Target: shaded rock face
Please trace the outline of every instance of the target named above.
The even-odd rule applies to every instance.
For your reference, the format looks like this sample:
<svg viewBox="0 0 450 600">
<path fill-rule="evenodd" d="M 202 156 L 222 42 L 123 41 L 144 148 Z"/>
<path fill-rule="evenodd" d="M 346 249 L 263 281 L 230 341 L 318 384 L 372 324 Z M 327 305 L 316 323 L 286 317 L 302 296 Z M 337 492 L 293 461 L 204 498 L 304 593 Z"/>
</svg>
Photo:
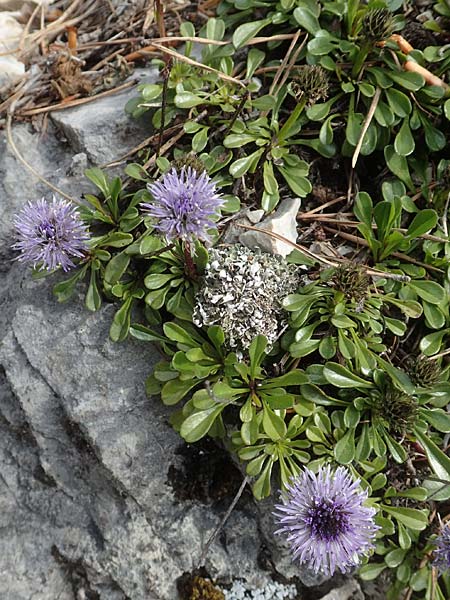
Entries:
<svg viewBox="0 0 450 600">
<path fill-rule="evenodd" d="M 107 304 L 95 315 L 85 310 L 81 296 L 61 306 L 50 292 L 58 278 L 32 280 L 29 271 L 14 260 L 12 218 L 26 200 L 52 195 L 21 166 L 0 135 L 0 418 L 0 599 L 5 600 L 176 600 L 178 577 L 196 568 L 204 545 L 220 521 L 242 479 L 223 451 L 218 452 L 212 444 L 188 448 L 168 423 L 168 410 L 156 399 L 146 399 L 143 382 L 161 356 L 155 347 L 132 341 L 114 345 L 107 336 L 114 307 Z M 272 534 L 271 503 L 256 505 L 249 495 L 243 497 L 209 550 L 205 565 L 208 574 L 225 585 L 237 577 L 253 588 L 263 587 L 276 578 L 302 577 L 306 585 L 316 585 L 320 580 L 299 572 Z M 13 132 L 18 149 L 37 171 L 75 198 L 91 188 L 79 170 L 94 155 L 87 135 L 71 146 L 60 141 L 61 132 L 51 127 L 42 138 L 27 125 L 18 125 Z M 117 157 L 128 149 L 116 146 Z"/>
</svg>

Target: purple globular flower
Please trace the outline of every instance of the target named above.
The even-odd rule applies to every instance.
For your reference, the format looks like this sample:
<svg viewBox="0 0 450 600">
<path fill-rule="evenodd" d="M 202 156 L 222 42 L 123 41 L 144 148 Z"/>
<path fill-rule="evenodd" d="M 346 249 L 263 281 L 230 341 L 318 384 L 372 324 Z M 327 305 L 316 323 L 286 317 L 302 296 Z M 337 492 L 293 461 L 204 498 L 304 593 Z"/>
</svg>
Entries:
<svg viewBox="0 0 450 600">
<path fill-rule="evenodd" d="M 333 575 L 337 568 L 344 573 L 359 564 L 361 556 L 367 554 L 374 546 L 373 542 L 376 532 L 379 528 L 374 522 L 375 509 L 362 505 L 367 498 L 367 492 L 362 491 L 359 486 L 359 480 L 353 481 L 349 471 L 343 467 L 338 467 L 333 473 L 328 466 L 319 468 L 317 475 L 306 468 L 298 477 L 294 478 L 281 495 L 282 504 L 275 505 L 276 522 L 282 526 L 274 533 L 287 535 L 287 540 L 290 545 L 294 559 L 298 559 L 301 564 L 306 564 L 316 572 L 320 571 L 329 576 Z"/>
<path fill-rule="evenodd" d="M 148 188 L 154 199 L 154 203 L 142 203 L 141 206 L 146 213 L 155 219 L 154 227 L 163 234 L 168 241 L 174 241 L 178 239 L 189 241 L 199 240 L 208 241 L 209 237 L 206 230 L 215 226 L 213 219 L 223 202 L 210 178 L 204 170 L 200 175 L 191 167 L 183 167 L 179 173 L 174 168 L 163 176 L 161 180 L 150 184 Z"/>
<path fill-rule="evenodd" d="M 434 559 L 433 564 L 439 571 L 443 572 L 450 569 L 450 524 L 446 524 L 438 536 L 434 541 L 436 547 L 434 551 Z"/>
<path fill-rule="evenodd" d="M 76 208 L 72 203 L 53 197 L 53 202 L 49 202 L 43 198 L 34 202 L 28 202 L 16 217 L 14 223 L 16 228 L 18 241 L 12 247 L 21 252 L 17 260 L 24 262 L 31 263 L 34 267 L 39 266 L 41 270 L 51 271 L 59 267 L 66 271 L 75 266 L 72 258 L 81 258 L 85 256 L 89 235 L 86 224 L 81 220 Z"/>
</svg>

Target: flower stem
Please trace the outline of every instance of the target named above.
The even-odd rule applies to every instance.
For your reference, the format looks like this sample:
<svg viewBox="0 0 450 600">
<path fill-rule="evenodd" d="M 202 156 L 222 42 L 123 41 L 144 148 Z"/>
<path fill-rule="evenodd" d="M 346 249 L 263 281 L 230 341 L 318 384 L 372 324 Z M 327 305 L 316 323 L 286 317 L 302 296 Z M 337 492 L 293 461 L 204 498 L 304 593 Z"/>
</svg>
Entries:
<svg viewBox="0 0 450 600">
<path fill-rule="evenodd" d="M 188 278 L 194 281 L 198 279 L 198 274 L 196 266 L 192 257 L 192 253 L 190 243 L 186 240 L 183 245 L 183 249 L 185 262 L 185 273 Z"/>
</svg>

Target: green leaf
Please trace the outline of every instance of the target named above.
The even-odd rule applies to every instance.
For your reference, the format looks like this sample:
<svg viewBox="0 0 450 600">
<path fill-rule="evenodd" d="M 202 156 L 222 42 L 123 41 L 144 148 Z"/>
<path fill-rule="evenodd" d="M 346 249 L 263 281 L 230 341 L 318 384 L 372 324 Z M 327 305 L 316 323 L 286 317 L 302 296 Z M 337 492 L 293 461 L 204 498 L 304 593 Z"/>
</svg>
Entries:
<svg viewBox="0 0 450 600">
<path fill-rule="evenodd" d="M 101 169 L 94 167 L 95 168 L 85 169 L 85 176 L 97 186 L 102 192 L 106 199 L 110 195 L 108 181 L 105 175 Z"/>
<path fill-rule="evenodd" d="M 223 329 L 218 325 L 210 325 L 207 330 L 207 334 L 217 351 L 219 352 L 225 341 L 225 337 Z"/>
<path fill-rule="evenodd" d="M 238 49 L 245 45 L 248 41 L 255 37 L 258 32 L 270 23 L 271 23 L 271 19 L 264 19 L 262 20 L 252 21 L 238 26 L 234 33 L 232 37 L 232 42 L 235 48 Z"/>
<path fill-rule="evenodd" d="M 437 430 L 443 433 L 450 433 L 450 413 L 438 408 L 434 409 L 424 408 L 420 410 L 421 416 Z"/>
<path fill-rule="evenodd" d="M 439 352 L 441 349 L 443 338 L 449 333 L 449 329 L 446 329 L 431 333 L 422 338 L 419 346 L 422 353 L 426 356 L 431 356 Z"/>
<path fill-rule="evenodd" d="M 253 486 L 253 492 L 256 499 L 261 499 L 265 497 L 269 496 L 271 487 L 270 484 L 272 470 L 274 462 L 274 459 L 271 457 L 268 462 L 260 476 Z"/>
<path fill-rule="evenodd" d="M 181 425 L 180 434 L 185 440 L 188 443 L 192 443 L 197 441 L 206 435 L 211 428 L 216 419 L 224 409 L 225 405 L 220 405 L 209 409 L 200 411 L 192 414 L 185 419 Z"/>
<path fill-rule="evenodd" d="M 271 161 L 265 161 L 263 167 L 263 175 L 264 189 L 268 194 L 273 195 L 278 193 L 278 184 L 276 179 L 274 175 L 273 166 Z"/>
<path fill-rule="evenodd" d="M 403 491 L 396 492 L 396 496 L 413 499 L 419 502 L 424 502 L 427 498 L 428 494 L 427 490 L 423 487 L 417 487 L 413 488 L 410 488 Z"/>
<path fill-rule="evenodd" d="M 441 151 L 446 145 L 446 138 L 443 132 L 433 126 L 426 116 L 421 116 L 421 121 L 424 129 L 425 135 L 425 140 L 428 147 L 431 151 L 436 152 Z"/>
<path fill-rule="evenodd" d="M 315 56 L 321 56 L 326 55 L 333 51 L 335 47 L 335 43 L 332 42 L 328 36 L 330 35 L 326 32 L 328 35 L 318 35 L 313 39 L 308 42 L 307 49 L 309 53 Z M 320 30 L 319 34 L 320 33 L 324 30 Z"/>
<path fill-rule="evenodd" d="M 395 82 L 399 84 L 406 89 L 410 91 L 417 91 L 425 85 L 425 80 L 422 75 L 414 72 L 397 72 L 389 70 L 386 70 L 386 74 Z"/>
<path fill-rule="evenodd" d="M 371 198 L 367 192 L 358 192 L 356 198 L 354 209 L 354 213 L 357 218 L 363 223 L 367 225 L 368 227 L 372 228 L 373 204 Z"/>
<path fill-rule="evenodd" d="M 175 105 L 179 108 L 187 109 L 192 108 L 206 102 L 204 101 L 206 100 L 202 98 L 189 91 L 181 91 L 176 94 L 174 101 Z"/>
<path fill-rule="evenodd" d="M 408 119 L 404 119 L 403 123 L 401 127 L 396 136 L 394 143 L 394 148 L 397 153 L 402 156 L 407 156 L 413 153 L 415 146 L 415 142 L 413 137 L 409 126 Z"/>
<path fill-rule="evenodd" d="M 198 340 L 195 340 L 193 336 L 184 328 L 174 322 L 166 322 L 163 326 L 164 333 L 170 340 L 178 342 L 186 345 L 190 347 L 196 347 L 198 344 Z"/>
<path fill-rule="evenodd" d="M 407 457 L 407 453 L 405 449 L 395 439 L 390 436 L 388 432 L 385 431 L 383 436 L 387 446 L 388 446 L 391 455 L 396 462 L 400 464 L 406 461 Z"/>
<path fill-rule="evenodd" d="M 258 438 L 259 430 L 259 425 L 257 419 L 253 418 L 251 421 L 243 423 L 241 430 L 241 436 L 245 444 L 251 445 L 255 444 Z"/>
<path fill-rule="evenodd" d="M 433 229 L 436 225 L 438 220 L 438 216 L 435 210 L 429 209 L 423 209 L 418 213 L 416 214 L 408 228 L 406 235 L 411 238 L 418 237 L 427 233 Z"/>
<path fill-rule="evenodd" d="M 173 279 L 178 276 L 175 274 L 154 273 L 146 276 L 144 280 L 144 284 L 148 289 L 152 290 L 156 290 L 166 285 Z"/>
<path fill-rule="evenodd" d="M 351 428 L 356 428 L 360 420 L 360 413 L 353 404 L 350 404 L 344 412 L 344 423 L 346 427 Z"/>
<path fill-rule="evenodd" d="M 155 396 L 159 396 L 160 395 L 161 387 L 161 382 L 157 381 L 153 374 L 148 377 L 147 378 L 145 382 L 145 387 L 146 395 L 149 397 Z"/>
<path fill-rule="evenodd" d="M 162 401 L 165 405 L 169 406 L 173 405 L 177 403 L 193 388 L 198 384 L 198 380 L 194 380 L 190 379 L 185 381 L 182 381 L 178 379 L 173 379 L 166 382 L 162 388 L 161 393 L 161 397 Z"/>
<path fill-rule="evenodd" d="M 426 435 L 417 430 L 416 427 L 415 434 L 417 439 L 425 450 L 429 463 L 437 477 L 445 481 L 450 482 L 450 458 Z"/>
<path fill-rule="evenodd" d="M 361 113 L 354 112 L 350 110 L 348 114 L 348 117 L 346 129 L 346 138 L 348 142 L 351 146 L 356 146 L 359 140 L 361 133 L 364 119 L 364 115 Z"/>
<path fill-rule="evenodd" d="M 443 287 L 439 284 L 433 281 L 423 280 L 411 280 L 407 285 L 414 290 L 420 298 L 431 304 L 439 304 L 443 302 L 446 298 L 446 293 Z"/>
<path fill-rule="evenodd" d="M 426 589 L 430 572 L 428 567 L 423 567 L 412 574 L 409 584 L 414 591 L 421 591 Z"/>
<path fill-rule="evenodd" d="M 156 342 L 160 342 L 164 343 L 168 341 L 167 338 L 155 332 L 143 325 L 139 324 L 134 324 L 130 326 L 130 335 L 136 339 L 143 341 Z"/>
<path fill-rule="evenodd" d="M 99 245 L 103 247 L 104 246 L 110 247 L 121 248 L 128 245 L 132 243 L 134 238 L 132 234 L 116 231 L 104 237 Z"/>
<path fill-rule="evenodd" d="M 87 269 L 89 265 L 87 264 L 78 270 L 68 279 L 58 283 L 53 287 L 53 292 L 56 297 L 58 302 L 64 302 L 68 300 L 73 294 L 75 290 L 76 284 L 85 276 Z"/>
<path fill-rule="evenodd" d="M 294 9 L 293 15 L 299 25 L 309 33 L 315 36 L 316 34 L 321 28 L 320 24 L 315 14 L 309 10 L 306 6 L 301 6 Z"/>
<path fill-rule="evenodd" d="M 445 103 L 444 104 L 444 112 L 445 116 L 449 121 L 450 119 L 450 99 L 447 99 Z"/>
<path fill-rule="evenodd" d="M 411 546 L 411 538 L 406 529 L 401 523 L 398 523 L 398 535 L 400 547 L 405 550 L 408 550 Z"/>
<path fill-rule="evenodd" d="M 239 148 L 249 143 L 255 142 L 257 138 L 252 134 L 241 133 L 236 134 L 230 134 L 225 137 L 223 144 L 226 148 Z"/>
<path fill-rule="evenodd" d="M 397 154 L 393 145 L 385 146 L 384 152 L 385 158 L 387 165 L 393 174 L 406 184 L 410 191 L 414 192 L 415 188 L 410 175 L 408 164 L 406 158 Z"/>
<path fill-rule="evenodd" d="M 130 177 L 136 180 L 144 181 L 148 181 L 148 174 L 142 166 L 136 163 L 129 163 L 125 168 L 125 173 Z"/>
<path fill-rule="evenodd" d="M 334 357 L 336 353 L 336 339 L 332 336 L 326 336 L 322 338 L 319 347 L 319 352 L 322 357 L 326 360 L 328 360 Z"/>
<path fill-rule="evenodd" d="M 385 557 L 385 562 L 388 567 L 393 569 L 398 567 L 403 561 L 406 555 L 406 550 L 400 548 L 396 548 L 387 553 Z"/>
<path fill-rule="evenodd" d="M 359 569 L 358 574 L 361 579 L 365 581 L 375 580 L 386 568 L 386 565 L 383 563 L 369 563 L 364 565 Z"/>
<path fill-rule="evenodd" d="M 123 341 L 127 336 L 129 332 L 131 315 L 131 308 L 133 300 L 133 297 L 128 297 L 123 303 L 119 310 L 115 313 L 110 329 L 110 336 L 112 340 L 116 342 Z"/>
<path fill-rule="evenodd" d="M 327 381 L 333 385 L 340 388 L 350 388 L 365 389 L 374 387 L 372 382 L 369 382 L 361 378 L 345 367 L 337 363 L 327 362 L 324 367 L 323 374 Z"/>
<path fill-rule="evenodd" d="M 249 461 L 246 467 L 246 472 L 248 476 L 254 477 L 259 475 L 264 464 L 268 457 L 265 453 L 264 453 L 259 456 Z"/>
<path fill-rule="evenodd" d="M 284 178 L 291 189 L 296 195 L 300 197 L 304 197 L 308 195 L 312 190 L 312 186 L 309 180 L 305 176 L 300 176 L 295 168 L 291 168 L 278 166 L 278 169 Z"/>
<path fill-rule="evenodd" d="M 264 60 L 265 56 L 264 52 L 256 48 L 251 48 L 248 53 L 247 58 L 246 79 L 250 79 L 253 75 L 256 69 L 261 65 Z"/>
<path fill-rule="evenodd" d="M 225 24 L 223 20 L 215 18 L 211 18 L 207 20 L 206 29 L 206 35 L 207 39 L 219 41 L 222 40 L 225 33 Z"/>
<path fill-rule="evenodd" d="M 348 402 L 338 399 L 329 396 L 324 392 L 317 386 L 312 384 L 305 384 L 307 385 L 302 385 L 300 389 L 302 397 L 307 400 L 316 404 L 326 406 L 348 406 Z"/>
<path fill-rule="evenodd" d="M 413 394 L 415 391 L 415 387 L 412 382 L 408 375 L 403 371 L 395 367 L 388 361 L 382 358 L 380 355 L 376 354 L 375 357 L 378 364 L 391 378 L 397 385 L 401 390 L 408 394 Z"/>
<path fill-rule="evenodd" d="M 282 438 L 286 435 L 287 428 L 285 422 L 281 417 L 276 414 L 265 403 L 263 410 L 263 418 L 262 423 L 264 431 L 269 436 L 271 440 L 276 441 Z"/>
<path fill-rule="evenodd" d="M 377 122 L 383 127 L 388 127 L 392 126 L 395 120 L 395 116 L 392 110 L 389 105 L 382 101 L 379 101 L 377 106 L 375 110 L 374 116 Z"/>
<path fill-rule="evenodd" d="M 208 137 L 209 127 L 202 127 L 193 137 L 191 142 L 192 148 L 195 153 L 200 153 L 206 146 L 208 141 Z"/>
<path fill-rule="evenodd" d="M 262 387 L 266 390 L 275 387 L 282 387 L 296 385 L 305 385 L 308 381 L 308 377 L 305 372 L 299 369 L 294 369 L 286 373 L 277 377 L 267 380 L 262 383 Z"/>
<path fill-rule="evenodd" d="M 428 511 L 409 508 L 388 506 L 383 504 L 382 507 L 383 511 L 389 514 L 399 522 L 406 526 L 406 527 L 415 531 L 423 531 L 428 525 Z"/>
<path fill-rule="evenodd" d="M 355 454 L 355 442 L 354 438 L 355 430 L 354 428 L 350 428 L 340 440 L 335 444 L 334 449 L 334 455 L 337 462 L 341 464 L 349 464 L 353 461 Z"/>
<path fill-rule="evenodd" d="M 257 335 L 252 341 L 249 348 L 250 366 L 250 375 L 253 380 L 258 372 L 258 369 L 265 355 L 265 351 L 267 347 L 267 338 L 262 335 Z"/>
<path fill-rule="evenodd" d="M 423 306 L 423 311 L 426 323 L 427 326 L 433 329 L 439 329 L 444 328 L 446 320 L 446 316 L 444 312 L 436 305 L 430 304 L 424 301 Z"/>
<path fill-rule="evenodd" d="M 369 424 L 365 423 L 358 441 L 356 449 L 356 460 L 361 461 L 367 460 L 370 454 L 371 450 L 369 435 Z"/>
<path fill-rule="evenodd" d="M 389 104 L 392 110 L 395 114 L 401 118 L 407 117 L 411 112 L 412 108 L 411 103 L 407 95 L 400 91 L 392 87 L 385 90 L 385 94 L 387 98 Z"/>
<path fill-rule="evenodd" d="M 255 167 L 265 150 L 264 148 L 260 148 L 254 152 L 249 155 L 236 160 L 231 165 L 229 169 L 230 174 L 235 178 L 239 178 L 250 170 Z"/>
<path fill-rule="evenodd" d="M 90 283 L 88 289 L 85 300 L 86 307 L 92 311 L 97 311 L 100 307 L 102 302 L 100 294 L 98 290 L 97 283 L 97 278 L 95 269 L 91 267 Z"/>
<path fill-rule="evenodd" d="M 157 84 L 144 84 L 138 88 L 143 98 L 146 102 L 151 101 L 157 98 L 161 95 L 162 91 L 162 86 Z"/>
</svg>

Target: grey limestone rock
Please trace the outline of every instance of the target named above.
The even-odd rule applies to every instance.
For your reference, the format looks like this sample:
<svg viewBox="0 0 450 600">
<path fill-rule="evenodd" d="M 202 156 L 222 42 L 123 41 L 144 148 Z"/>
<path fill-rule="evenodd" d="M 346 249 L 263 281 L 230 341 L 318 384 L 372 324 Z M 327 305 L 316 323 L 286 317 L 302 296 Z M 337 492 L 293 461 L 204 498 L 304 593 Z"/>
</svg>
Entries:
<svg viewBox="0 0 450 600">
<path fill-rule="evenodd" d="M 95 101 L 95 106 L 89 103 L 76 107 L 54 112 L 50 115 L 54 124 L 67 139 L 74 153 L 85 153 L 93 165 L 99 166 L 120 159 L 140 142 L 151 134 L 151 124 L 148 115 L 137 121 L 125 113 L 124 106 L 129 99 L 136 97 L 138 93 L 134 86 L 117 94 L 101 98 Z M 154 68 L 136 70 L 132 77 L 138 83 L 156 82 L 158 75 L 158 70 Z"/>
</svg>

